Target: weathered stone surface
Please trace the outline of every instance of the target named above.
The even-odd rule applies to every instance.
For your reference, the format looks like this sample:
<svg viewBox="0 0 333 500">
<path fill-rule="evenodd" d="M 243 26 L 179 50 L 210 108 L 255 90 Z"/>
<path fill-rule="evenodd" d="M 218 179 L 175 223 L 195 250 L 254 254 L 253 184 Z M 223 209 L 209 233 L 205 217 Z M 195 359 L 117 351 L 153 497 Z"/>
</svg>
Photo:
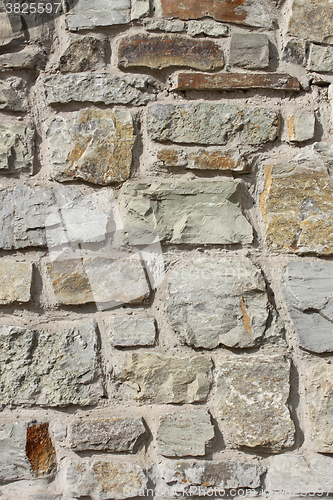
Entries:
<svg viewBox="0 0 333 500">
<path fill-rule="evenodd" d="M 84 419 L 76 420 L 70 424 L 70 444 L 71 448 L 77 451 L 94 450 L 104 450 L 110 452 L 133 452 L 135 448 L 147 435 L 146 429 L 143 422 L 142 418 L 125 418 L 106 418 Z"/>
<path fill-rule="evenodd" d="M 4 326 L 0 327 L 1 348 L 0 353 L 1 367 L 0 372 L 1 404 L 20 405 L 31 405 L 35 404 L 47 406 L 88 405 L 96 403 L 103 394 L 103 389 L 100 377 L 100 371 L 98 354 L 99 346 L 96 323 L 91 321 L 77 327 L 54 334 L 44 331 L 37 332 L 15 326 Z"/>
<path fill-rule="evenodd" d="M 22 51 L 6 54 L 0 54 L 0 72 L 11 69 L 34 69 L 38 61 L 43 59 L 43 53 L 39 46 L 28 46 L 20 50 Z"/>
<path fill-rule="evenodd" d="M 288 34 L 301 39 L 307 39 L 314 42 L 333 44 L 333 5 L 330 1 L 324 0 L 293 0 L 291 14 L 288 23 Z"/>
<path fill-rule="evenodd" d="M 5 12 L 5 8 L 2 1 L 2 11 L 0 14 L 0 46 L 8 48 L 21 44 L 25 39 L 25 34 L 22 29 L 22 22 L 20 16 L 13 16 L 9 19 L 9 15 Z"/>
<path fill-rule="evenodd" d="M 136 399 L 143 403 L 188 403 L 205 401 L 209 393 L 212 382 L 212 364 L 211 360 L 201 355 L 195 356 L 188 358 L 180 358 L 175 355 L 158 354 L 154 354 L 147 352 L 126 353 L 124 363 L 120 368 L 118 378 L 123 381 L 128 381 L 137 386 L 137 390 Z"/>
<path fill-rule="evenodd" d="M 301 142 L 309 140 L 313 138 L 315 131 L 315 117 L 314 113 L 308 112 L 296 112 L 287 119 L 287 123 L 289 138 L 290 142 Z"/>
<path fill-rule="evenodd" d="M 226 441 L 234 446 L 261 449 L 275 453 L 279 452 L 284 449 L 293 446 L 295 429 L 286 403 L 289 397 L 289 382 L 290 362 L 282 356 L 268 356 L 254 355 L 229 358 L 220 361 L 218 368 L 217 394 L 220 401 L 220 414 L 223 424 L 222 432 Z"/>
<path fill-rule="evenodd" d="M 202 21 L 193 20 L 188 22 L 187 27 L 187 32 L 190 36 L 194 36 L 198 35 L 203 34 L 210 36 L 219 37 L 227 37 L 229 33 L 229 27 L 220 23 L 213 21 L 206 20 Z"/>
<path fill-rule="evenodd" d="M 215 434 L 209 413 L 205 410 L 190 410 L 186 411 L 162 415 L 159 419 L 159 426 L 157 431 L 156 440 L 158 448 L 160 454 L 169 457 L 198 456 L 204 456 L 210 443 L 214 438 Z"/>
<path fill-rule="evenodd" d="M 269 315 L 269 306 L 264 279 L 260 270 L 253 265 L 249 259 L 241 256 L 236 256 L 232 258 L 204 258 L 198 259 L 192 263 L 186 263 L 169 276 L 167 287 L 169 295 L 165 303 L 165 309 L 174 330 L 179 333 L 185 343 L 194 347 L 214 348 L 221 344 L 230 347 L 248 348 L 261 342 L 265 332 Z"/>
<path fill-rule="evenodd" d="M 124 347 L 145 346 L 154 345 L 156 338 L 156 329 L 155 320 L 151 318 L 122 317 L 118 316 L 113 318 L 112 333 L 111 339 L 112 343 L 115 347 Z"/>
<path fill-rule="evenodd" d="M 166 483 L 171 489 L 170 493 L 188 492 L 191 491 L 191 496 L 200 496 L 199 487 L 201 491 L 210 490 L 213 488 L 221 489 L 242 488 L 258 488 L 261 483 L 261 476 L 266 470 L 256 458 L 247 456 L 234 452 L 227 459 L 215 461 L 166 461 L 162 462 L 160 474 Z"/>
<path fill-rule="evenodd" d="M 289 313 L 298 336 L 300 347 L 309 351 L 318 353 L 333 352 L 333 264 L 329 262 L 298 262 L 289 262 L 283 275 L 283 280 L 282 291 L 285 297 Z"/>
<path fill-rule="evenodd" d="M 34 131 L 21 124 L 0 124 L 0 137 L 1 141 L 0 152 L 0 171 L 2 174 L 7 173 L 12 173 L 19 170 L 26 170 L 32 174 L 34 157 Z"/>
<path fill-rule="evenodd" d="M 48 423 L 34 424 L 23 422 L 16 422 L 0 425 L 0 482 L 6 482 L 20 480 L 49 475 L 53 472 L 56 466 L 56 460 L 55 451 L 50 437 L 48 431 Z"/>
<path fill-rule="evenodd" d="M 309 495 L 317 494 L 321 495 L 331 493 L 333 486 L 333 463 L 331 457 L 326 457 L 315 454 L 307 454 L 303 456 L 299 455 L 285 455 L 270 457 L 268 471 L 265 480 L 265 491 L 269 497 L 277 494 L 285 496 L 293 496 L 299 494 L 302 498 Z"/>
<path fill-rule="evenodd" d="M 0 260 L 0 304 L 9 304 L 15 302 L 21 302 L 25 303 L 30 301 L 31 297 L 32 274 L 33 272 L 32 264 L 27 262 L 18 262 L 6 260 Z"/>
<path fill-rule="evenodd" d="M 328 255 L 333 253 L 333 234 L 331 230 L 333 219 L 333 184 L 323 157 L 312 151 L 304 150 L 304 155 L 296 157 L 288 163 L 277 164 L 266 167 L 265 178 L 265 188 L 261 196 L 261 209 L 266 221 L 266 231 L 265 240 L 268 247 L 274 249 L 293 251 L 300 253 L 315 253 L 321 255 Z"/>
<path fill-rule="evenodd" d="M 224 67 L 224 58 L 222 48 L 215 41 L 201 39 L 195 40 L 179 35 L 147 35 L 142 33 L 127 36 L 121 40 L 118 49 L 118 67 L 140 67 L 142 66 L 159 69 L 172 66 L 183 66 L 203 70 L 211 70 Z"/>
<path fill-rule="evenodd" d="M 132 160 L 132 152 L 135 139 L 132 117 L 130 111 L 126 109 L 112 109 L 102 110 L 89 108 L 72 113 L 70 117 L 66 114 L 59 114 L 50 124 L 47 131 L 48 142 L 51 159 L 52 177 L 56 180 L 62 182 L 79 179 L 96 184 L 105 185 L 116 182 L 126 181 L 130 176 Z"/>
<path fill-rule="evenodd" d="M 279 134 L 279 115 L 270 108 L 247 108 L 221 103 L 201 103 L 171 104 L 154 104 L 148 108 L 148 131 L 151 138 L 158 141 L 172 141 L 176 143 L 195 143 L 211 145 L 222 145 L 233 142 L 237 143 L 255 145 L 275 140 Z"/>
<path fill-rule="evenodd" d="M 56 104 L 60 103 L 65 104 L 72 101 L 77 102 L 89 102 L 111 104 L 131 104 L 135 106 L 144 105 L 151 101 L 155 100 L 154 78 L 141 75 L 126 75 L 122 78 L 101 73 L 94 73 L 85 72 L 80 73 L 61 75 L 55 75 L 47 77 L 41 80 L 41 84 L 44 88 L 47 104 Z"/>
<path fill-rule="evenodd" d="M 308 67 L 311 71 L 324 72 L 333 72 L 333 47 L 324 47 L 313 44 L 311 44 L 310 52 L 309 57 Z"/>
<path fill-rule="evenodd" d="M 150 4 L 149 0 L 132 0 L 131 15 L 131 20 L 136 20 L 150 15 Z"/>
<path fill-rule="evenodd" d="M 178 0 L 162 0 L 162 9 L 164 17 L 178 17 L 182 19 L 195 19 L 208 16 L 220 21 L 229 22 L 251 26 L 260 27 L 271 28 L 274 15 L 275 7 L 270 1 L 256 0 L 222 0 L 218 2 L 213 2 L 210 0 L 204 0 L 200 2 L 193 0 L 186 0 L 180 3 Z"/>
<path fill-rule="evenodd" d="M 166 31 L 172 33 L 185 31 L 185 24 L 183 21 L 179 20 L 152 19 L 151 19 L 148 19 L 144 21 L 144 26 L 147 31 Z"/>
<path fill-rule="evenodd" d="M 286 74 L 268 73 L 264 74 L 252 73 L 254 74 L 244 73 L 217 73 L 213 74 L 197 73 L 177 73 L 173 90 L 229 90 L 262 88 L 263 89 L 300 91 L 300 83 L 296 78 Z"/>
<path fill-rule="evenodd" d="M 18 77 L 12 76 L 0 81 L 0 109 L 8 110 L 21 111 L 26 111 L 28 106 L 27 99 L 27 88 L 26 81 Z"/>
<path fill-rule="evenodd" d="M 111 498 L 115 500 L 121 500 L 138 496 L 140 491 L 145 490 L 147 483 L 147 479 L 144 471 L 139 465 L 121 462 L 94 460 L 73 460 L 67 465 L 66 476 L 67 490 L 70 495 L 75 498 L 80 498 L 85 496 L 89 496 L 95 500 L 108 500 Z"/>
<path fill-rule="evenodd" d="M 200 149 L 193 152 L 189 152 L 172 148 L 164 148 L 157 152 L 157 157 L 166 167 L 185 167 L 189 169 L 208 170 L 232 171 L 240 173 L 247 173 L 251 170 L 243 154 L 239 149 L 227 150 L 214 150 Z"/>
<path fill-rule="evenodd" d="M 306 53 L 306 44 L 304 40 L 296 39 L 290 39 L 286 44 L 283 50 L 282 60 L 290 63 L 302 65 L 304 61 Z"/>
<path fill-rule="evenodd" d="M 231 36 L 229 61 L 230 65 L 251 69 L 267 68 L 269 64 L 269 40 L 266 34 L 252 34 L 254 33 L 247 34 L 235 33 Z"/>
<path fill-rule="evenodd" d="M 252 228 L 240 211 L 241 191 L 241 185 L 237 182 L 222 181 L 216 182 L 175 183 L 147 184 L 128 183 L 123 190 L 127 212 L 125 222 L 131 243 L 135 245 L 144 244 L 148 241 L 154 239 L 156 234 L 152 232 L 155 227 L 160 241 L 169 241 L 176 244 L 184 243 L 193 244 L 222 244 L 251 243 L 253 238 Z"/>
<path fill-rule="evenodd" d="M 63 73 L 75 73 L 94 70 L 102 70 L 105 68 L 106 50 L 106 41 L 90 35 L 87 35 L 71 41 L 71 42 L 60 58 L 59 70 Z"/>
<path fill-rule="evenodd" d="M 333 435 L 332 426 L 333 404 L 333 366 L 320 364 L 314 367 L 310 377 L 308 389 L 308 398 L 310 410 L 310 415 L 312 422 L 312 436 L 315 442 L 316 450 L 323 453 L 333 453 Z"/>
</svg>

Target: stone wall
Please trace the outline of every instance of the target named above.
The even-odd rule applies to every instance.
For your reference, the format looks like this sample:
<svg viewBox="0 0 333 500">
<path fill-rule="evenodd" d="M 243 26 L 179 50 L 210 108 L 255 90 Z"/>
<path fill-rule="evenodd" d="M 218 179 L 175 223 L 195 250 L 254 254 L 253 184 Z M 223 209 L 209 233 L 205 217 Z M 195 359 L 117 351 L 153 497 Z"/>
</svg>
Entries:
<svg viewBox="0 0 333 500">
<path fill-rule="evenodd" d="M 222 498 L 295 498 L 333 495 L 333 261 L 333 2 L 329 0 L 70 0 L 65 13 L 45 23 L 1 14 L 0 95 L 1 120 L 0 189 L 0 359 L 1 414 L 0 435 L 0 497 L 5 500 L 119 500 L 137 497 L 175 498 L 215 496 Z"/>
</svg>

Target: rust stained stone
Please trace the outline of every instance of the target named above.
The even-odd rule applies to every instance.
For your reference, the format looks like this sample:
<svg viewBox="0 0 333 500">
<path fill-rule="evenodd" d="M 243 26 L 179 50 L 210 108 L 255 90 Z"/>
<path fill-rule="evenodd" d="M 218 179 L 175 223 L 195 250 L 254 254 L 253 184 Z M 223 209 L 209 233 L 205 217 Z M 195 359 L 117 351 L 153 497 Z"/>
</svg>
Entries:
<svg viewBox="0 0 333 500">
<path fill-rule="evenodd" d="M 223 151 L 219 150 L 209 150 L 201 149 L 192 152 L 188 152 L 181 150 L 166 148 L 164 148 L 157 152 L 157 158 L 167 167 L 184 167 L 188 169 L 209 170 L 234 171 L 244 173 L 250 172 L 251 169 L 242 154 L 237 150 L 232 149 Z"/>
<path fill-rule="evenodd" d="M 219 44 L 211 40 L 205 39 L 194 39 L 178 35 L 157 35 L 135 34 L 127 37 L 121 40 L 118 50 L 118 67 L 132 67 L 143 66 L 155 69 L 159 69 L 174 66 L 189 67 L 202 70 L 212 70 L 224 67 L 224 58 L 223 51 Z"/>
<path fill-rule="evenodd" d="M 274 73 L 270 74 L 246 73 L 224 73 L 214 74 L 196 73 L 179 73 L 176 79 L 176 83 L 172 90 L 220 90 L 253 89 L 258 88 L 278 90 L 300 91 L 300 84 L 298 79 L 287 74 L 278 74 Z"/>
<path fill-rule="evenodd" d="M 56 468 L 56 454 L 49 433 L 49 423 L 44 423 L 39 425 L 35 424 L 27 427 L 26 446 L 26 455 L 31 465 L 31 468 L 35 476 L 41 476 L 49 474 Z"/>
</svg>

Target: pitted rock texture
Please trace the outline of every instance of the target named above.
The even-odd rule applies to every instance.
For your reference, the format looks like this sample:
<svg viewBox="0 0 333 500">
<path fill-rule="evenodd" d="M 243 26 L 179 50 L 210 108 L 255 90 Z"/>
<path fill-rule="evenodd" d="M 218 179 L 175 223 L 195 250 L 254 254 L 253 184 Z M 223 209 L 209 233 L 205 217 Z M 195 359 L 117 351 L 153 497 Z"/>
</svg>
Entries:
<svg viewBox="0 0 333 500">
<path fill-rule="evenodd" d="M 93 36 L 88 35 L 80 38 L 72 40 L 68 47 L 63 53 L 60 58 L 59 68 L 62 73 L 76 73 L 95 70 L 104 70 L 105 66 L 107 46 L 106 41 Z"/>
<path fill-rule="evenodd" d="M 333 4 L 326 0 L 293 0 L 291 14 L 288 23 L 288 34 L 299 38 L 321 43 L 333 44 Z"/>
<path fill-rule="evenodd" d="M 115 316 L 112 321 L 112 327 L 111 342 L 116 347 L 150 346 L 155 344 L 156 338 L 156 326 L 154 318 L 142 318 L 119 316 Z"/>
<path fill-rule="evenodd" d="M 311 71 L 322 72 L 333 72 L 333 47 L 324 47 L 313 44 L 311 44 L 309 59 L 309 62 L 308 66 Z"/>
<path fill-rule="evenodd" d="M 222 244 L 251 243 L 253 239 L 253 229 L 241 212 L 240 205 L 242 194 L 241 184 L 236 181 L 219 181 L 214 183 L 210 182 L 195 182 L 191 184 L 178 182 L 172 183 L 150 184 L 128 183 L 122 191 L 126 206 L 126 213 L 125 224 L 131 245 L 139 245 L 154 241 L 157 234 L 160 241 L 169 241 L 175 244 Z"/>
<path fill-rule="evenodd" d="M 67 406 L 72 404 L 89 405 L 96 403 L 104 393 L 100 377 L 101 373 L 99 362 L 99 342 L 96 323 L 91 321 L 77 327 L 53 334 L 46 331 L 39 332 L 12 326 L 4 326 L 0 327 L 1 345 L 0 357 L 2 364 L 0 375 L 1 398 L 0 403 L 4 405 L 18 405 Z"/>
<path fill-rule="evenodd" d="M 217 396 L 219 400 L 220 414 L 223 426 L 222 431 L 225 440 L 234 446 L 268 451 L 272 454 L 293 446 L 295 430 L 287 405 L 290 389 L 289 385 L 290 361 L 279 355 L 268 356 L 254 355 L 220 359 L 218 369 Z"/>
<path fill-rule="evenodd" d="M 129 110 L 124 109 L 100 110 L 91 108 L 72 113 L 71 117 L 59 114 L 49 125 L 47 133 L 51 159 L 52 177 L 56 180 L 62 182 L 80 179 L 95 184 L 106 185 L 127 180 L 130 176 L 132 160 L 132 152 L 135 139 L 132 116 Z"/>
<path fill-rule="evenodd" d="M 249 69 L 260 69 L 267 68 L 269 64 L 269 40 L 267 35 L 259 34 L 247 34 L 235 33 L 231 35 L 229 64 L 230 63 L 231 65 Z"/>
<path fill-rule="evenodd" d="M 186 344 L 197 348 L 201 347 L 211 349 L 215 348 L 221 344 L 228 347 L 239 348 L 248 348 L 256 345 L 263 340 L 269 316 L 269 304 L 264 279 L 260 270 L 252 264 L 250 260 L 244 257 L 235 255 L 234 257 L 214 259 L 204 258 L 198 259 L 191 263 L 186 262 L 170 274 L 167 286 L 169 294 L 165 304 L 165 309 L 174 330 L 180 334 L 181 338 Z"/>
<path fill-rule="evenodd" d="M 0 126 L 0 136 L 1 140 L 0 153 L 0 170 L 1 174 L 7 173 L 10 174 L 14 173 L 20 170 L 25 170 L 32 174 L 33 170 L 35 143 L 34 144 L 35 132 L 32 130 L 19 123 L 10 125 L 3 123 Z"/>
<path fill-rule="evenodd" d="M 220 103 L 207 103 L 202 102 L 187 104 L 152 104 L 148 109 L 147 125 L 149 134 L 152 139 L 160 142 L 171 141 L 177 143 L 190 144 L 194 143 L 210 145 L 222 145 L 236 143 L 256 145 L 275 140 L 279 134 L 279 115 L 270 108 L 252 108 Z"/>
<path fill-rule="evenodd" d="M 27 85 L 26 81 L 21 78 L 12 76 L 0 81 L 0 109 L 18 111 L 27 111 L 28 104 L 27 99 Z"/>
<path fill-rule="evenodd" d="M 0 260 L 0 304 L 9 304 L 15 302 L 25 303 L 31 301 L 31 290 L 33 274 L 33 269 L 32 264 L 25 262 L 18 262 L 7 260 Z"/>
<path fill-rule="evenodd" d="M 126 417 L 122 418 L 104 418 L 84 419 L 76 420 L 70 424 L 70 444 L 71 448 L 77 451 L 94 450 L 113 452 L 133 452 L 139 443 L 143 441 L 147 436 L 147 432 L 142 419 L 137 417 Z"/>
<path fill-rule="evenodd" d="M 156 437 L 157 446 L 160 454 L 169 457 L 196 456 L 204 456 L 211 442 L 214 438 L 215 434 L 209 413 L 204 410 L 190 410 L 186 411 L 162 415 L 159 419 L 159 425 Z"/>
<path fill-rule="evenodd" d="M 212 363 L 210 359 L 201 355 L 184 358 L 175 355 L 165 354 L 154 354 L 149 352 L 137 351 L 139 352 L 126 353 L 124 361 L 116 372 L 120 380 L 132 383 L 137 389 L 137 393 L 135 397 L 139 402 L 160 404 L 163 403 L 184 403 L 201 402 L 205 401 L 209 393 L 212 382 Z"/>
<path fill-rule="evenodd" d="M 187 32 L 190 36 L 194 36 L 202 34 L 209 36 L 218 37 L 227 37 L 229 33 L 229 26 L 220 23 L 212 20 L 192 20 L 187 23 Z"/>
<path fill-rule="evenodd" d="M 52 473 L 56 467 L 56 456 L 55 451 L 49 432 L 49 423 L 42 423 L 40 424 L 32 424 L 27 427 L 26 446 L 26 454 L 31 466 L 32 471 L 34 476 L 39 477 Z"/>
<path fill-rule="evenodd" d="M 314 366 L 308 380 L 308 397 L 311 421 L 312 421 L 312 437 L 314 441 L 315 450 L 322 453 L 333 453 L 333 447 L 332 414 L 333 408 L 333 385 L 332 380 L 333 370 L 333 366 L 328 364 L 319 364 Z"/>
<path fill-rule="evenodd" d="M 157 152 L 157 158 L 167 167 L 184 167 L 188 169 L 201 170 L 213 170 L 230 171 L 242 173 L 246 173 L 250 171 L 250 167 L 247 163 L 245 156 L 239 149 L 229 150 L 221 150 L 217 149 L 213 150 L 200 149 L 191 152 L 172 148 L 163 148 Z"/>
<path fill-rule="evenodd" d="M 298 261 L 289 263 L 285 270 L 283 277 L 282 291 L 284 295 L 289 313 L 298 337 L 300 347 L 309 351 L 317 353 L 333 352 L 333 263 L 324 261 L 320 262 L 302 262 Z"/>
</svg>

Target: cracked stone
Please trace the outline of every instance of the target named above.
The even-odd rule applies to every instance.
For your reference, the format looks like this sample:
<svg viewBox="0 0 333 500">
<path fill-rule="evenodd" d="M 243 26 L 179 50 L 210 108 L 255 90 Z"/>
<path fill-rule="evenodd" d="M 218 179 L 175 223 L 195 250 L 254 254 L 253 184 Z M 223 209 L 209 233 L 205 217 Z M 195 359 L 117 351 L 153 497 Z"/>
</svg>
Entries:
<svg viewBox="0 0 333 500">
<path fill-rule="evenodd" d="M 14 302 L 25 303 L 29 302 L 31 299 L 31 288 L 32 284 L 33 268 L 31 263 L 23 262 L 17 262 L 6 260 L 0 260 L 0 304 L 10 304 Z"/>
</svg>

